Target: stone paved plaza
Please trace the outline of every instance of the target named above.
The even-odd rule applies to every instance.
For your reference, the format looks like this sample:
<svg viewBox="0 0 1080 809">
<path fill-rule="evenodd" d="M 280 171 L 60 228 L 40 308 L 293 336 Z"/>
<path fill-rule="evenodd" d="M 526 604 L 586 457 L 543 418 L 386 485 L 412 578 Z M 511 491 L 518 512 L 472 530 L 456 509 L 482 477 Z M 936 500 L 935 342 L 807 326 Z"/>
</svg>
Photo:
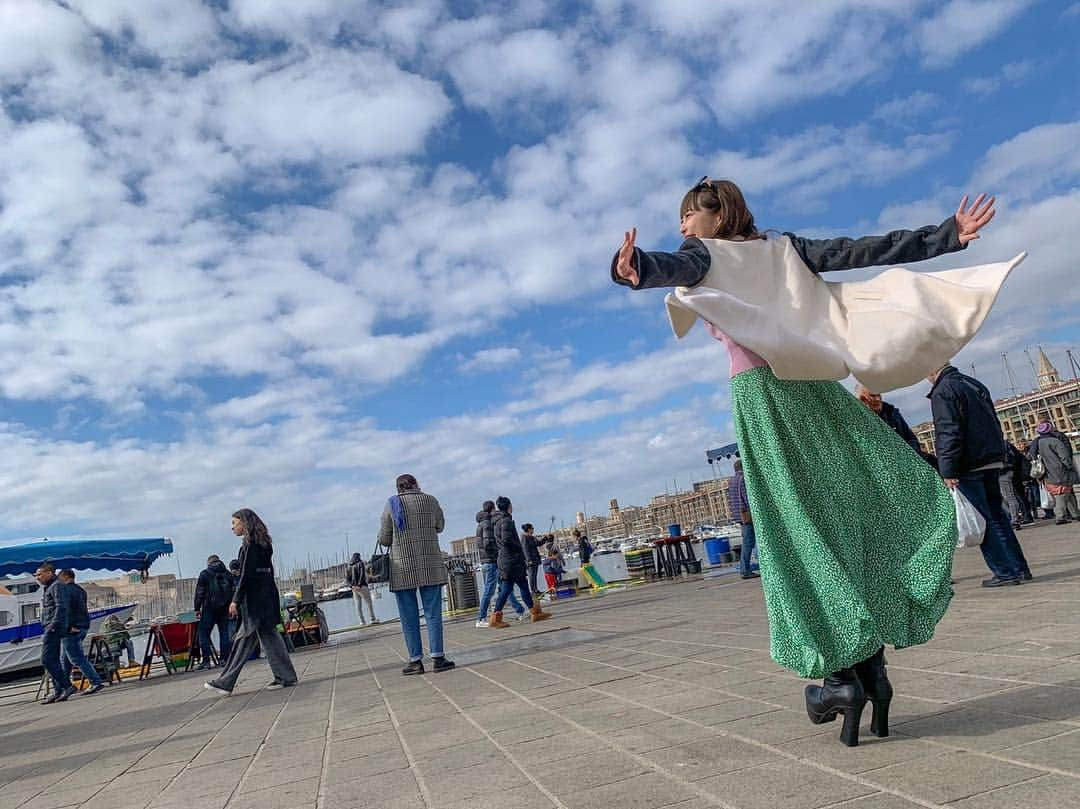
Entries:
<svg viewBox="0 0 1080 809">
<path fill-rule="evenodd" d="M 7 809 L 51 809 L 55 807 L 187 809 L 320 807 L 569 809 L 737 807 L 741 809 L 894 809 L 945 806 L 968 809 L 1080 806 L 1080 528 L 1043 526 L 1020 533 L 1037 580 L 1024 586 L 990 591 L 978 587 L 985 572 L 978 550 L 958 552 L 954 603 L 931 645 L 890 654 L 890 674 L 896 688 L 892 737 L 880 741 L 865 731 L 858 749 L 841 747 L 838 723 L 813 727 L 803 711 L 803 681 L 771 663 L 760 586 L 734 576 L 641 587 L 555 606 L 553 621 L 486 632 L 463 620 L 447 624 L 449 652 L 462 666 L 448 674 L 401 677 L 401 644 L 397 624 L 337 637 L 334 645 L 294 655 L 303 682 L 293 690 L 263 691 L 269 673 L 263 661 L 250 663 L 233 697 L 219 700 L 203 689 L 198 673 L 116 685 L 97 695 L 46 708 L 25 700 L 5 707 L 0 735 L 0 805 Z"/>
</svg>

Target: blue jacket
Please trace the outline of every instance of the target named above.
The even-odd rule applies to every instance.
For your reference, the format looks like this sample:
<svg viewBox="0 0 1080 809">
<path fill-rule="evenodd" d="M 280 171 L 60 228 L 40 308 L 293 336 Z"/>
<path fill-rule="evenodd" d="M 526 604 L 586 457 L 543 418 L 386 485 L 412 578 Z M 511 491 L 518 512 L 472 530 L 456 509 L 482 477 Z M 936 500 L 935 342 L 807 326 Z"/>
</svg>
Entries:
<svg viewBox="0 0 1080 809">
<path fill-rule="evenodd" d="M 59 578 L 54 578 L 43 590 L 41 612 L 41 623 L 43 630 L 52 632 L 67 633 L 70 627 L 69 620 L 69 595 L 63 591 L 65 587 Z"/>
<path fill-rule="evenodd" d="M 981 382 L 960 372 L 950 364 L 942 371 L 929 393 L 935 429 L 935 442 L 939 472 L 943 478 L 958 478 L 981 467 L 996 463 L 1005 463 L 1005 442 L 989 391 Z"/>
</svg>

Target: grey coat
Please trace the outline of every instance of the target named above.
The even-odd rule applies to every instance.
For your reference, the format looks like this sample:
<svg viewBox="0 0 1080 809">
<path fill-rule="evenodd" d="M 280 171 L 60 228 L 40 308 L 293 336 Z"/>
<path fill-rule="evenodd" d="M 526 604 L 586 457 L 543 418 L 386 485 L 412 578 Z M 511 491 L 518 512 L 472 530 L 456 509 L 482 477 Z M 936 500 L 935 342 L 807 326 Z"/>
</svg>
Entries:
<svg viewBox="0 0 1080 809">
<path fill-rule="evenodd" d="M 1040 436 L 1033 442 L 1028 451 L 1029 457 L 1033 459 L 1037 456 L 1041 456 L 1046 470 L 1046 482 L 1057 485 L 1074 485 L 1080 482 L 1080 476 L 1077 472 L 1068 439 L 1060 434 L 1053 433 Z"/>
<path fill-rule="evenodd" d="M 448 579 L 447 572 L 437 535 L 444 529 L 444 516 L 440 505 L 436 498 L 417 489 L 400 494 L 405 516 L 405 528 L 403 532 L 397 528 L 388 502 L 382 514 L 378 542 L 390 548 L 390 591 L 414 589 L 424 586 L 446 584 Z"/>
</svg>

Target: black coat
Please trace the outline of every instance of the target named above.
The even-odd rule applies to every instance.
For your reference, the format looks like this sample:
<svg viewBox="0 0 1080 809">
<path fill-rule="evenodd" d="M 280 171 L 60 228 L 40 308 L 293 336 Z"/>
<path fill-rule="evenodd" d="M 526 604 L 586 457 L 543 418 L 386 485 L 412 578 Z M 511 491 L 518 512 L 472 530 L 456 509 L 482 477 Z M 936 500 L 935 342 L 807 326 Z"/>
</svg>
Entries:
<svg viewBox="0 0 1080 809">
<path fill-rule="evenodd" d="M 88 630 L 90 626 L 90 620 L 87 603 L 87 595 L 84 589 L 76 583 L 72 583 L 63 585 L 63 590 L 68 606 L 68 629 Z"/>
<path fill-rule="evenodd" d="M 234 579 L 224 564 L 219 560 L 212 563 L 199 574 L 195 591 L 193 607 L 195 611 L 212 610 L 215 601 L 219 610 L 227 609 L 228 604 L 233 598 L 235 588 Z"/>
<path fill-rule="evenodd" d="M 950 365 L 943 370 L 929 393 L 935 429 L 935 441 L 939 472 L 943 478 L 958 478 L 980 467 L 995 463 L 1005 463 L 1005 443 L 992 398 L 987 388 L 977 380 L 962 373 Z"/>
<path fill-rule="evenodd" d="M 366 566 L 362 559 L 360 559 L 354 562 L 350 562 L 346 567 L 345 576 L 346 583 L 351 587 L 364 587 L 368 586 Z"/>
<path fill-rule="evenodd" d="M 477 524 L 476 535 L 479 542 L 479 553 L 482 563 L 496 564 L 498 560 L 498 546 L 495 539 L 493 524 L 497 512 L 486 512 L 481 510 L 476 513 L 476 520 Z"/>
<path fill-rule="evenodd" d="M 241 573 L 232 599 L 238 606 L 244 618 L 245 628 L 250 625 L 273 629 L 280 623 L 280 598 L 275 582 L 272 561 L 272 547 L 244 542 L 240 552 Z"/>
<path fill-rule="evenodd" d="M 580 562 L 581 565 L 589 564 L 593 550 L 591 545 L 586 537 L 583 536 L 578 539 L 578 546 Z"/>
<path fill-rule="evenodd" d="M 493 527 L 495 539 L 498 549 L 497 563 L 500 580 L 509 581 L 516 581 L 526 577 L 526 560 L 520 539 L 512 516 L 506 512 L 499 511 L 495 514 Z"/>
<path fill-rule="evenodd" d="M 521 541 L 526 560 L 529 565 L 540 565 L 541 561 L 541 556 L 539 552 L 539 547 L 541 543 L 538 537 L 533 534 L 526 533 L 521 535 Z"/>
<path fill-rule="evenodd" d="M 43 630 L 64 633 L 68 632 L 70 626 L 69 621 L 69 596 L 64 590 L 64 585 L 59 579 L 54 577 L 52 581 L 43 588 L 40 618 Z"/>
</svg>

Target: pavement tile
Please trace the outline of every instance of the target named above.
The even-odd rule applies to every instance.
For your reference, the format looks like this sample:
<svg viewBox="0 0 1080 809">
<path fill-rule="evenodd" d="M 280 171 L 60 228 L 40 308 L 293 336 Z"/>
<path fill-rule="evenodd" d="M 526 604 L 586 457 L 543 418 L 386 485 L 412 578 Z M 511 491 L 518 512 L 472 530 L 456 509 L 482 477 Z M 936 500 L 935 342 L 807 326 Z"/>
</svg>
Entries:
<svg viewBox="0 0 1080 809">
<path fill-rule="evenodd" d="M 696 782 L 699 787 L 722 799 L 743 809 L 813 809 L 871 793 L 875 790 L 862 785 L 799 762 L 780 761 L 709 778 Z"/>
<path fill-rule="evenodd" d="M 910 737 L 891 729 L 890 736 L 880 739 L 870 734 L 868 727 L 863 726 L 859 745 L 854 748 L 848 748 L 839 743 L 837 739 L 818 735 L 781 745 L 780 749 L 800 757 L 853 774 L 863 773 L 902 762 L 927 757 L 941 752 L 941 748 L 924 741 Z"/>
<path fill-rule="evenodd" d="M 463 801 L 437 804 L 443 809 L 550 809 L 553 805 L 549 797 L 531 784 L 501 791 L 496 794 L 474 795 Z"/>
<path fill-rule="evenodd" d="M 621 809 L 649 809 L 698 797 L 697 793 L 687 787 L 674 783 L 652 773 L 648 773 L 585 790 L 559 796 L 570 809 L 610 809 L 614 807 Z"/>
<path fill-rule="evenodd" d="M 1064 735 L 1048 738 L 1020 746 L 1007 748 L 999 751 L 999 755 L 1012 759 L 1030 763 L 1036 766 L 1044 766 L 1075 773 L 1080 777 L 1080 728 Z"/>
<path fill-rule="evenodd" d="M 642 754 L 645 758 L 671 774 L 688 781 L 695 781 L 777 760 L 778 756 L 763 748 L 726 737 L 720 736 L 655 750 Z"/>
<path fill-rule="evenodd" d="M 1053 736 L 1071 730 L 1069 725 L 1000 713 L 974 708 L 961 708 L 956 710 L 932 715 L 912 721 L 901 721 L 896 728 L 906 735 L 924 738 L 966 749 L 989 752 Z"/>
<path fill-rule="evenodd" d="M 549 764 L 543 760 L 525 765 L 531 775 L 547 789 L 558 795 L 565 795 L 633 777 L 648 771 L 647 767 L 629 755 L 606 749 L 600 749 L 589 753 Z"/>
<path fill-rule="evenodd" d="M 1038 770 L 1009 764 L 977 754 L 958 752 L 948 752 L 876 770 L 868 776 L 874 782 L 888 786 L 902 793 L 937 803 L 949 803 L 987 790 L 1005 786 L 1042 775 Z"/>
<path fill-rule="evenodd" d="M 717 735 L 715 730 L 675 719 L 664 719 L 660 721 L 621 730 L 608 734 L 608 740 L 615 745 L 637 753 L 645 752 L 710 737 Z"/>
<path fill-rule="evenodd" d="M 1069 807 L 1080 806 L 1080 783 L 1077 779 L 1055 774 L 1049 774 L 1008 787 L 974 796 L 949 805 L 958 809 L 1063 809 Z"/>
</svg>

